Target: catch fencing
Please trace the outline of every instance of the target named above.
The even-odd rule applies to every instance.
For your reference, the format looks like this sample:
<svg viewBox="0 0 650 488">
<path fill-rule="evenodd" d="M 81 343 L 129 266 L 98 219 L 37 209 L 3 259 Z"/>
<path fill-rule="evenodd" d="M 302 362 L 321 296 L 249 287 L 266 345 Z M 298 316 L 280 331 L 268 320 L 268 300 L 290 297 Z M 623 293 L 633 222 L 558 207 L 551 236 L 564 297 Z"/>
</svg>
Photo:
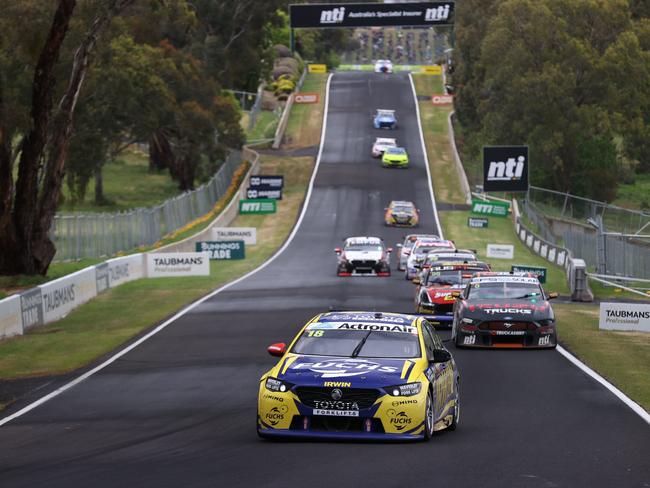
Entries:
<svg viewBox="0 0 650 488">
<path fill-rule="evenodd" d="M 627 209 L 571 195 L 535 187 L 531 187 L 523 206 L 524 213 L 543 239 L 556 245 L 561 245 L 586 262 L 589 267 L 602 274 L 645 279 L 650 279 L 650 241 L 642 236 L 650 234 L 650 214 L 644 212 Z"/>
<path fill-rule="evenodd" d="M 68 214 L 56 214 L 50 233 L 56 248 L 55 261 L 63 261 L 110 256 L 142 246 L 151 246 L 168 234 L 177 230 L 210 211 L 218 200 L 225 195 L 235 172 L 242 162 L 241 151 L 232 151 L 217 172 L 209 181 L 192 191 L 186 192 L 165 201 L 157 206 L 116 213 Z"/>
</svg>

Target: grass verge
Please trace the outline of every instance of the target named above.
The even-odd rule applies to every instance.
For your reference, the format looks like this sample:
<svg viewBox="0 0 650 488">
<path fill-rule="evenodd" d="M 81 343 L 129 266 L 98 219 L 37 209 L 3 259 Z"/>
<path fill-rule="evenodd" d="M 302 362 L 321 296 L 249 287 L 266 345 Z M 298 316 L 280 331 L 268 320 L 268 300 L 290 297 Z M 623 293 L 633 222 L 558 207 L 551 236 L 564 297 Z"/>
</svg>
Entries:
<svg viewBox="0 0 650 488">
<path fill-rule="evenodd" d="M 574 354 L 597 371 L 647 410 L 650 411 L 650 383 L 647 378 L 650 370 L 650 333 L 602 331 L 598 329 L 599 313 L 598 307 L 573 304 L 555 304 L 554 309 L 558 317 L 558 332 L 561 342 Z"/>
<path fill-rule="evenodd" d="M 237 216 L 232 226 L 254 226 L 258 228 L 258 245 L 247 247 L 245 260 L 211 262 L 211 276 L 201 277 L 144 279 L 122 285 L 105 293 L 74 311 L 61 320 L 20 336 L 0 342 L 0 378 L 5 380 L 66 373 L 87 365 L 183 307 L 214 289 L 256 268 L 273 254 L 287 238 L 298 216 L 314 166 L 314 157 L 281 157 L 264 155 L 261 160 L 261 173 L 285 175 L 283 198 L 276 214 Z M 312 105 L 312 110 L 319 111 L 322 120 L 322 105 Z M 310 118 L 319 116 L 303 114 Z"/>
<path fill-rule="evenodd" d="M 257 119 L 253 128 L 247 135 L 247 141 L 255 141 L 257 140 L 273 138 L 279 121 L 279 119 L 275 112 L 271 111 L 262 110 L 258 115 Z"/>
<path fill-rule="evenodd" d="M 284 149 L 294 149 L 298 147 L 310 147 L 318 144 L 322 125 L 322 112 L 324 104 L 324 91 L 328 75 L 314 73 L 306 77 L 300 92 L 316 92 L 321 94 L 318 104 L 294 104 L 292 108 L 291 116 L 287 124 Z"/>
<path fill-rule="evenodd" d="M 465 198 L 461 188 L 459 177 L 453 161 L 452 151 L 449 142 L 447 119 L 452 110 L 452 106 L 434 106 L 430 99 L 418 101 L 422 126 L 432 178 L 436 200 L 443 203 L 454 203 L 461 204 L 465 203 Z M 412 76 L 417 96 L 429 96 L 444 93 L 441 76 L 421 74 L 413 74 Z"/>
</svg>

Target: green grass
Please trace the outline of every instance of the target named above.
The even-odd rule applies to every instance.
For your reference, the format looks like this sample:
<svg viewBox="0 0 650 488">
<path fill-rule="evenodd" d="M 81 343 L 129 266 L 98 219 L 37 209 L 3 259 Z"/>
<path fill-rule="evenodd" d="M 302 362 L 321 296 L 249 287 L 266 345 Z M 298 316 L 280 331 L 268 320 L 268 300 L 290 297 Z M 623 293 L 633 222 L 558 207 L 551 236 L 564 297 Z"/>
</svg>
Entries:
<svg viewBox="0 0 650 488">
<path fill-rule="evenodd" d="M 263 110 L 259 113 L 253 129 L 247 134 L 247 141 L 254 141 L 262 139 L 269 139 L 274 137 L 277 126 L 279 122 L 279 117 L 272 111 Z"/>
<path fill-rule="evenodd" d="M 167 170 L 153 172 L 149 172 L 147 155 L 139 151 L 133 150 L 126 150 L 116 162 L 106 164 L 103 170 L 104 190 L 105 196 L 111 203 L 106 205 L 94 205 L 94 178 L 90 181 L 85 200 L 73 205 L 65 182 L 62 189 L 66 201 L 59 207 L 58 212 L 109 212 L 122 211 L 135 208 L 153 206 L 180 193 L 177 183 L 172 180 Z"/>
<path fill-rule="evenodd" d="M 598 330 L 599 311 L 598 307 L 581 305 L 573 304 L 555 304 L 554 309 L 558 318 L 558 332 L 560 340 L 571 352 L 593 368 L 650 412 L 650 382 L 647 375 L 650 370 L 650 334 L 645 333 L 604 331 Z"/>
<path fill-rule="evenodd" d="M 56 322 L 17 337 L 0 342 L 0 380 L 66 373 L 86 365 L 119 346 L 143 331 L 170 316 L 182 307 L 224 284 L 258 267 L 280 247 L 292 229 L 301 208 L 314 164 L 314 157 L 293 158 L 287 157 L 261 156 L 261 173 L 285 175 L 283 198 L 276 214 L 239 216 L 233 221 L 232 226 L 257 226 L 258 245 L 246 247 L 246 260 L 211 263 L 211 275 L 206 277 L 166 278 L 138 280 L 110 290 Z M 313 109 L 322 114 L 322 106 L 312 105 Z"/>
<path fill-rule="evenodd" d="M 465 204 L 465 197 L 461 189 L 459 177 L 453 159 L 452 151 L 449 142 L 447 119 L 452 110 L 452 106 L 434 106 L 430 100 L 418 101 L 422 126 L 432 177 L 437 202 Z M 415 74 L 413 78 L 416 94 L 429 97 L 434 94 L 444 93 L 442 83 L 442 77 L 437 75 Z"/>
<path fill-rule="evenodd" d="M 324 93 L 328 74 L 322 74 L 310 73 L 306 77 L 300 92 L 317 92 L 321 94 L 318 104 L 293 104 L 285 135 L 285 148 L 289 149 L 297 147 L 307 147 L 317 145 L 319 141 L 322 124 L 322 111 L 324 104 Z"/>
<path fill-rule="evenodd" d="M 650 210 L 650 174 L 637 174 L 633 184 L 619 184 L 617 191 L 617 198 L 612 204 L 627 208 L 636 209 Z"/>
</svg>

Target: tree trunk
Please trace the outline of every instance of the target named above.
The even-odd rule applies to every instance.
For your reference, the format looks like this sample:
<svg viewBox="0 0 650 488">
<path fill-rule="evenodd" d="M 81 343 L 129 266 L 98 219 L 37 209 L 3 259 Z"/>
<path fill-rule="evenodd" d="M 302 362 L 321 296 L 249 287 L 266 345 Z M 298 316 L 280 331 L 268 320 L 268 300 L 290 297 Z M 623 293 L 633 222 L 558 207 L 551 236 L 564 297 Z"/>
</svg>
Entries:
<svg viewBox="0 0 650 488">
<path fill-rule="evenodd" d="M 33 126 L 22 142 L 13 212 L 8 229 L 0 229 L 0 274 L 45 274 L 57 250 L 48 235 L 60 197 L 60 192 L 65 172 L 64 167 L 68 144 L 72 130 L 73 115 L 81 88 L 88 68 L 88 58 L 100 34 L 114 16 L 135 0 L 111 0 L 106 11 L 96 18 L 82 42 L 76 50 L 69 82 L 59 103 L 55 117 L 51 120 L 53 94 L 55 90 L 55 71 L 61 46 L 65 38 L 77 0 L 59 0 L 59 4 L 43 49 L 36 66 L 32 90 L 32 102 L 31 117 Z M 45 167 L 41 167 L 47 142 L 47 157 Z M 42 168 L 45 173 L 39 189 L 39 172 Z M 0 223 L 5 219 L 5 215 L 0 215 Z"/>
<path fill-rule="evenodd" d="M 95 175 L 94 173 L 95 183 L 95 205 L 103 205 L 106 200 L 105 200 L 103 184 L 103 165 L 98 164 L 95 169 Z"/>
<path fill-rule="evenodd" d="M 170 166 L 170 162 L 174 156 L 168 139 L 163 129 L 158 129 L 151 137 L 149 141 L 149 170 L 151 171 L 168 169 Z"/>
</svg>

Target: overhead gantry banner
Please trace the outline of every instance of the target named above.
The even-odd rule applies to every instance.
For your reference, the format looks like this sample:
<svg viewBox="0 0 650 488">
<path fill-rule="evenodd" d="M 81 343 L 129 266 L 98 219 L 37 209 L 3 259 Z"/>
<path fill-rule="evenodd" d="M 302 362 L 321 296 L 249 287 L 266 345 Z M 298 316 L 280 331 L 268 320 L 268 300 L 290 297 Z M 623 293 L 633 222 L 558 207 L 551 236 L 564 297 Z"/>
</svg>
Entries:
<svg viewBox="0 0 650 488">
<path fill-rule="evenodd" d="M 422 26 L 448 25 L 453 24 L 454 8 L 454 2 L 414 2 L 412 3 L 366 3 L 296 4 L 290 5 L 290 22 L 291 28 L 324 28 L 347 27 Z"/>
</svg>

